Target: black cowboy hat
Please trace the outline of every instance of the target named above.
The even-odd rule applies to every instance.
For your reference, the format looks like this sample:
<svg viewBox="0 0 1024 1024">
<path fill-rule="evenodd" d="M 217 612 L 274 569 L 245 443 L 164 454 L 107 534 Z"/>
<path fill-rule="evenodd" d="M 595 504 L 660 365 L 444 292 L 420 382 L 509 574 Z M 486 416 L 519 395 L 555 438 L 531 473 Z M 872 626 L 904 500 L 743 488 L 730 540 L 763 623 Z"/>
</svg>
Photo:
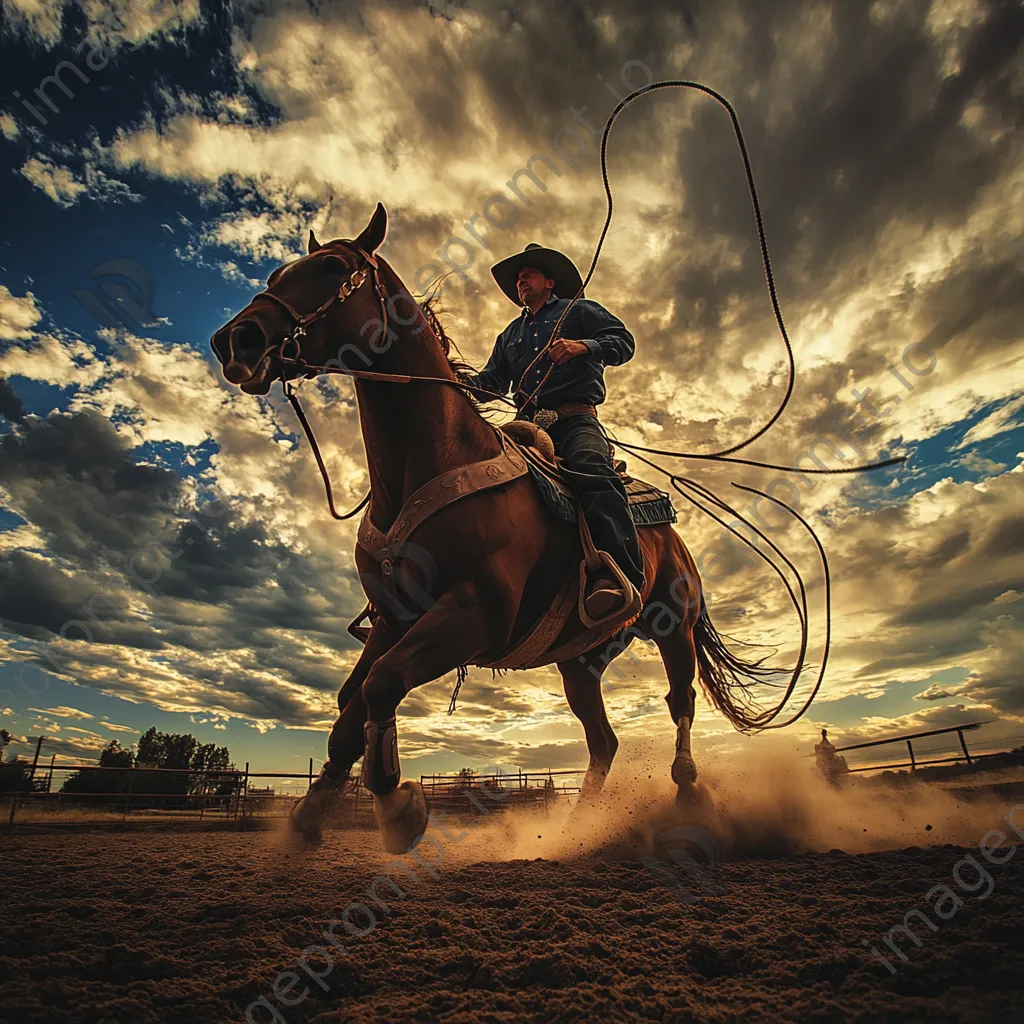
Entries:
<svg viewBox="0 0 1024 1024">
<path fill-rule="evenodd" d="M 517 289 L 518 275 L 523 268 L 534 267 L 555 281 L 554 292 L 559 298 L 572 299 L 583 285 L 580 273 L 569 258 L 555 249 L 543 247 L 535 243 L 529 243 L 521 253 L 517 253 L 500 261 L 491 268 L 492 276 L 505 295 L 517 305 L 521 305 Z"/>
</svg>

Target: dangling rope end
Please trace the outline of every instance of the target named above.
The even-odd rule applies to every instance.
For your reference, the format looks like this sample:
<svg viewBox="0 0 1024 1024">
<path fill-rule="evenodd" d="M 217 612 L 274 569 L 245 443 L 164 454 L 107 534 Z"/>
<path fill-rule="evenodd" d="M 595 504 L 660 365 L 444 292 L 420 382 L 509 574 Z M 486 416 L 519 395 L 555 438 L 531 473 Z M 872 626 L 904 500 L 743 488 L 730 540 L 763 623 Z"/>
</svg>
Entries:
<svg viewBox="0 0 1024 1024">
<path fill-rule="evenodd" d="M 457 680 L 451 696 L 449 709 L 447 713 L 449 716 L 454 713 L 458 696 L 462 685 L 468 674 L 468 666 L 464 665 L 457 666 Z"/>
</svg>

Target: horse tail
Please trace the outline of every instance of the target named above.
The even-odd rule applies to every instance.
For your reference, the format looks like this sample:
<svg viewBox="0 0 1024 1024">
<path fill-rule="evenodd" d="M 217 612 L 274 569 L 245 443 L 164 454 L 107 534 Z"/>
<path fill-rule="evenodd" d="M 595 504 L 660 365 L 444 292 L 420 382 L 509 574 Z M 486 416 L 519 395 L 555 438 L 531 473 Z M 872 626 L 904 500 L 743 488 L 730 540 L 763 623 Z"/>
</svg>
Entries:
<svg viewBox="0 0 1024 1024">
<path fill-rule="evenodd" d="M 702 595 L 700 612 L 693 629 L 693 638 L 700 682 L 707 696 L 740 732 L 750 732 L 762 724 L 764 712 L 758 710 L 754 699 L 753 685 L 778 675 L 779 670 L 763 664 L 770 654 L 751 660 L 741 656 L 735 648 L 762 646 L 748 644 L 720 634 L 713 625 Z"/>
</svg>

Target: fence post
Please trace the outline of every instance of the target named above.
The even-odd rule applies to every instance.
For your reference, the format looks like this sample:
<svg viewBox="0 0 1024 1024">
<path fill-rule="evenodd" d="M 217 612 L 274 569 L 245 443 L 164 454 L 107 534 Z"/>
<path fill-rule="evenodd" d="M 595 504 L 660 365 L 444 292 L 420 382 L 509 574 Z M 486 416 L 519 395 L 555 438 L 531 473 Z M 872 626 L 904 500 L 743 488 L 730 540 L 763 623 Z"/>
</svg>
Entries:
<svg viewBox="0 0 1024 1024">
<path fill-rule="evenodd" d="M 14 823 L 17 804 L 18 792 L 14 791 L 12 798 L 11 808 L 8 823 L 9 828 L 12 828 Z"/>
<path fill-rule="evenodd" d="M 133 787 L 135 770 L 133 767 L 130 774 L 128 792 L 126 796 L 125 807 L 122 821 L 126 823 L 127 814 L 131 796 L 133 791 Z"/>
<path fill-rule="evenodd" d="M 30 778 L 34 789 L 35 774 L 42 744 L 45 738 L 42 734 L 37 739 L 37 744 L 30 772 Z"/>
<path fill-rule="evenodd" d="M 916 762 L 911 741 L 908 739 L 906 742 L 908 748 L 909 754 L 911 761 L 911 768 L 912 772 L 916 771 Z"/>
<path fill-rule="evenodd" d="M 244 824 L 246 816 L 248 793 L 248 786 L 250 766 L 250 761 L 245 762 L 245 771 L 240 802 L 241 817 Z"/>
<path fill-rule="evenodd" d="M 308 789 L 310 789 L 312 785 L 313 777 L 313 757 L 309 757 L 309 761 L 308 784 Z"/>
<path fill-rule="evenodd" d="M 962 729 L 957 729 L 957 732 L 960 742 L 962 748 L 967 761 L 968 765 L 974 765 L 966 743 L 964 737 Z"/>
</svg>

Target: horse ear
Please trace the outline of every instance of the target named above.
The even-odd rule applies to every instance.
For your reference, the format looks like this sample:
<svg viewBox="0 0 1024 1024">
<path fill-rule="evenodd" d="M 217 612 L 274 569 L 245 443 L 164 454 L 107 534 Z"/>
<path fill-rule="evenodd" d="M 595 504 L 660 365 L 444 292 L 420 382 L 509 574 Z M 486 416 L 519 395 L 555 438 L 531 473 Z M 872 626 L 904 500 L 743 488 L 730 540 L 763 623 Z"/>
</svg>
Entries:
<svg viewBox="0 0 1024 1024">
<path fill-rule="evenodd" d="M 387 213 L 382 204 L 378 202 L 377 206 L 368 224 L 354 241 L 356 246 L 368 254 L 373 254 L 383 241 L 387 227 Z"/>
<path fill-rule="evenodd" d="M 310 229 L 307 248 L 308 253 L 311 254 L 316 252 L 322 247 L 316 238 L 312 229 Z"/>
</svg>

